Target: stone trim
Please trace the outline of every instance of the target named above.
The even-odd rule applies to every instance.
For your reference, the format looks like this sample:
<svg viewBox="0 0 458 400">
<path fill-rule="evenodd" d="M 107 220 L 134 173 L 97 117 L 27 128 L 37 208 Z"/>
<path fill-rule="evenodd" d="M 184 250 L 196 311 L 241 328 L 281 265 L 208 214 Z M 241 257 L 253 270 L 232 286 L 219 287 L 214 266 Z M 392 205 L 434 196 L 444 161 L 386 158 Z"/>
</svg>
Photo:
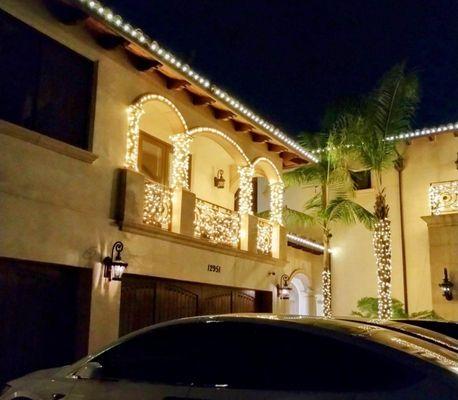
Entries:
<svg viewBox="0 0 458 400">
<path fill-rule="evenodd" d="M 66 156 L 72 158 L 91 164 L 98 159 L 98 155 L 91 152 L 52 138 L 47 136 L 20 126 L 1 119 L 0 120 L 0 133 L 38 146 Z"/>
</svg>

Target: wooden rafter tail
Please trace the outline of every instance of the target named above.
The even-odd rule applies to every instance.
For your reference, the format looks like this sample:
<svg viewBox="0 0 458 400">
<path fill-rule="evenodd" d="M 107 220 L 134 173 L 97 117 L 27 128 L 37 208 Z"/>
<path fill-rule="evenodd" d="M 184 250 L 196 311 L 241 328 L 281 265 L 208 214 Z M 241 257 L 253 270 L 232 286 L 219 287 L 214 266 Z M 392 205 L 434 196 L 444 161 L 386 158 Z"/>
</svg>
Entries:
<svg viewBox="0 0 458 400">
<path fill-rule="evenodd" d="M 84 20 L 89 17 L 84 11 L 78 8 L 71 4 L 67 1 L 61 0 L 45 0 L 44 3 L 47 8 L 56 19 L 65 24 L 70 25 L 75 24 L 80 21 Z"/>
<path fill-rule="evenodd" d="M 95 19 L 91 17 L 86 19 L 84 24 L 86 28 L 95 41 L 102 47 L 109 50 L 113 49 L 122 44 L 128 43 L 123 37 L 118 35 L 113 31 L 108 28 L 103 24 Z"/>
<path fill-rule="evenodd" d="M 272 139 L 268 136 L 254 131 L 250 131 L 251 138 L 253 142 L 260 143 L 266 143 L 270 141 Z"/>
<path fill-rule="evenodd" d="M 234 118 L 236 114 L 228 110 L 224 110 L 216 107 L 211 106 L 212 109 L 214 117 L 219 120 L 224 120 L 226 121 Z"/>
<path fill-rule="evenodd" d="M 247 123 L 234 119 L 231 121 L 235 131 L 240 132 L 248 132 L 252 130 L 253 128 L 253 126 Z"/>
</svg>

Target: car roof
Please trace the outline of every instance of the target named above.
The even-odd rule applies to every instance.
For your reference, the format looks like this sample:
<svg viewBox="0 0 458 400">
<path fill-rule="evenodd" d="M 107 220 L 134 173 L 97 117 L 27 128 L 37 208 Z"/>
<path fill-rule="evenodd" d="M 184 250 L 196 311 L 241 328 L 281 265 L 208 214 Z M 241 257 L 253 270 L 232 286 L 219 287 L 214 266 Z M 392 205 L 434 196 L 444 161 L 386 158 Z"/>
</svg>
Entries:
<svg viewBox="0 0 458 400">
<path fill-rule="evenodd" d="M 458 354 L 444 348 L 417 338 L 379 326 L 370 325 L 360 321 L 348 321 L 339 319 L 293 315 L 246 313 L 242 314 L 231 314 L 189 317 L 165 322 L 149 326 L 126 335 L 96 354 L 84 359 L 87 361 L 118 345 L 154 330 L 168 327 L 188 325 L 233 322 L 241 322 L 268 325 L 289 328 L 293 327 L 313 333 L 318 333 L 346 340 L 350 339 L 353 343 L 366 344 L 370 343 L 387 347 L 439 366 L 458 375 Z"/>
<path fill-rule="evenodd" d="M 458 352 L 458 341 L 456 338 L 448 336 L 435 330 L 429 328 L 429 325 L 425 324 L 411 324 L 406 320 L 387 320 L 367 319 L 352 316 L 350 317 L 338 317 L 338 319 L 346 321 L 355 322 L 378 326 L 382 326 L 388 329 L 393 330 L 417 337 L 440 346 L 445 347 L 453 351 Z"/>
</svg>

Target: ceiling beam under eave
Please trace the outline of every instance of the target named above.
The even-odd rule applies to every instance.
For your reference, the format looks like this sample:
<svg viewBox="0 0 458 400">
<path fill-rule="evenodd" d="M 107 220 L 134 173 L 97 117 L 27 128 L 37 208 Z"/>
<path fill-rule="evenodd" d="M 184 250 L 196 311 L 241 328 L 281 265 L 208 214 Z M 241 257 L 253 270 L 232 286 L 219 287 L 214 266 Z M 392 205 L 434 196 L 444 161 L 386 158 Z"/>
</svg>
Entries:
<svg viewBox="0 0 458 400">
<path fill-rule="evenodd" d="M 56 19 L 65 24 L 70 25 L 77 23 L 77 22 L 85 19 L 89 16 L 85 12 L 69 3 L 65 1 L 59 0 L 44 0 L 45 5 L 50 12 Z"/>
<path fill-rule="evenodd" d="M 138 55 L 134 53 L 128 49 L 126 49 L 127 56 L 132 65 L 139 71 L 143 71 L 142 72 L 151 70 L 155 70 L 163 66 L 162 65 L 162 64 L 156 60 L 148 58 Z"/>
<path fill-rule="evenodd" d="M 172 78 L 167 76 L 165 76 L 167 89 L 174 90 L 180 90 L 184 89 L 190 85 L 190 82 L 189 82 L 185 80 Z"/>
<path fill-rule="evenodd" d="M 235 131 L 240 132 L 248 132 L 253 129 L 253 126 L 247 123 L 234 119 L 231 121 Z"/>
<path fill-rule="evenodd" d="M 291 162 L 294 158 L 297 158 L 297 155 L 288 151 L 284 151 L 280 153 L 280 157 L 285 161 Z"/>
<path fill-rule="evenodd" d="M 197 94 L 188 90 L 188 92 L 191 98 L 193 105 L 198 106 L 206 106 L 210 105 L 216 101 L 211 97 Z"/>
<path fill-rule="evenodd" d="M 226 121 L 231 119 L 235 117 L 235 113 L 232 112 L 228 110 L 224 110 L 216 107 L 211 106 L 213 113 L 214 117 L 219 120 L 224 120 Z"/>
<path fill-rule="evenodd" d="M 308 160 L 301 158 L 298 157 L 291 159 L 290 162 L 295 163 L 297 165 L 301 165 L 308 164 L 309 162 Z"/>
<path fill-rule="evenodd" d="M 428 137 L 429 141 L 433 142 L 436 141 L 436 137 L 438 136 L 434 135 L 429 135 Z"/>
<path fill-rule="evenodd" d="M 270 141 L 271 139 L 269 136 L 265 135 L 252 131 L 250 131 L 251 138 L 253 142 L 260 143 L 265 143 Z"/>
<path fill-rule="evenodd" d="M 126 40 L 122 37 L 110 30 L 104 25 L 98 21 L 91 17 L 86 19 L 84 24 L 86 28 L 95 41 L 102 47 L 108 50 L 113 49 L 118 46 L 126 43 Z"/>
<path fill-rule="evenodd" d="M 267 145 L 268 149 L 268 151 L 273 152 L 275 152 L 279 153 L 285 151 L 287 151 L 287 148 L 285 147 L 284 146 L 269 142 Z"/>
</svg>

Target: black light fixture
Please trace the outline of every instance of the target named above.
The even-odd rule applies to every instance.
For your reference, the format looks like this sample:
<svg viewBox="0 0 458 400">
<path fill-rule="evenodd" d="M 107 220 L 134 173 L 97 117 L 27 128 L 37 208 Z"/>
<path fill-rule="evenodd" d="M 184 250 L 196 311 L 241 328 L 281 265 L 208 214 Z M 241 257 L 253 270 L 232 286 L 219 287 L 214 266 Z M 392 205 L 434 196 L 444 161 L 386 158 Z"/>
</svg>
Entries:
<svg viewBox="0 0 458 400">
<path fill-rule="evenodd" d="M 292 289 L 290 285 L 290 276 L 283 274 L 280 278 L 280 282 L 277 286 L 277 294 L 279 299 L 284 300 L 288 300 L 290 297 L 290 293 Z"/>
<path fill-rule="evenodd" d="M 104 269 L 104 277 L 110 281 L 112 280 L 117 281 L 121 281 L 123 274 L 125 270 L 128 266 L 127 262 L 122 261 L 121 257 L 121 253 L 123 250 L 123 244 L 120 240 L 114 243 L 112 248 L 111 257 L 108 256 L 103 259 Z M 116 250 L 116 257 L 114 257 L 114 253 Z"/>
<path fill-rule="evenodd" d="M 452 289 L 454 285 L 448 278 L 448 273 L 447 268 L 444 268 L 444 275 L 443 282 L 439 284 L 439 286 L 442 290 L 442 294 L 445 298 L 445 299 L 449 301 L 453 299 L 453 296 Z"/>
<path fill-rule="evenodd" d="M 225 186 L 225 180 L 223 177 L 224 170 L 220 169 L 217 171 L 217 175 L 218 176 L 214 177 L 214 186 L 218 188 L 219 189 L 223 189 Z"/>
</svg>

